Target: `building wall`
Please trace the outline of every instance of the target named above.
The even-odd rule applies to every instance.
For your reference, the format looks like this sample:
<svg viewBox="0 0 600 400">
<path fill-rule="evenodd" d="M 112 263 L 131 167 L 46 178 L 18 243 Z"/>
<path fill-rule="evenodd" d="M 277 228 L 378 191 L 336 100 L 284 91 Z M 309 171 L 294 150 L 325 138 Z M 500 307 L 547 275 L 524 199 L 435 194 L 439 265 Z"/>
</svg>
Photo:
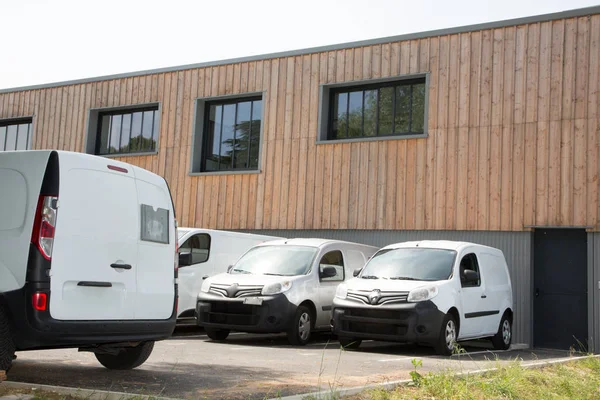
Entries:
<svg viewBox="0 0 600 400">
<path fill-rule="evenodd" d="M 600 59 L 600 15 L 593 15 L 299 55 L 31 90 L 0 93 L 0 118 L 34 116 L 34 149 L 50 148 L 83 151 L 89 109 L 152 102 L 161 102 L 159 154 L 120 158 L 166 177 L 172 189 L 180 224 L 225 229 L 495 230 L 522 231 L 531 226 L 584 226 L 600 231 L 599 213 Z M 413 73 L 429 73 L 428 138 L 317 144 L 319 89 L 323 84 L 401 75 Z M 195 98 L 262 91 L 265 112 L 260 174 L 189 176 Z"/>
<path fill-rule="evenodd" d="M 600 233 L 590 233 L 588 236 L 588 263 L 590 264 L 588 282 L 588 288 L 590 296 L 588 296 L 588 313 L 590 330 L 594 333 L 591 334 L 592 350 L 597 353 L 600 353 L 600 268 Z"/>
<path fill-rule="evenodd" d="M 532 234 L 528 232 L 455 231 L 390 231 L 368 230 L 262 230 L 253 232 L 283 237 L 316 237 L 352 241 L 382 247 L 394 243 L 412 240 L 450 240 L 467 241 L 499 248 L 504 252 L 510 272 L 513 288 L 513 297 L 515 319 L 513 329 L 514 343 L 521 343 L 532 344 L 532 260 Z"/>
</svg>

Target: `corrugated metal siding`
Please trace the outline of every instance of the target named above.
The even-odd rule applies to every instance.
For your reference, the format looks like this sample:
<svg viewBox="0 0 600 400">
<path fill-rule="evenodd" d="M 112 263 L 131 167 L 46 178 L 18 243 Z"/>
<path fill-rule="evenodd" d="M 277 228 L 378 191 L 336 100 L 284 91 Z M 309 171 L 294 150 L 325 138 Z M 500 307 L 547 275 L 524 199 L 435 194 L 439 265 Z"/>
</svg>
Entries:
<svg viewBox="0 0 600 400">
<path fill-rule="evenodd" d="M 588 233 L 588 261 L 590 265 L 591 272 L 590 275 L 591 281 L 589 287 L 591 291 L 592 295 L 590 299 L 591 306 L 588 311 L 589 315 L 589 326 L 593 328 L 591 334 L 592 340 L 590 344 L 591 350 L 596 353 L 600 353 L 600 233 Z"/>
<path fill-rule="evenodd" d="M 284 237 L 313 237 L 337 239 L 357 242 L 381 247 L 393 243 L 412 240 L 445 240 L 468 241 L 498 248 L 504 252 L 509 268 L 512 281 L 515 310 L 514 337 L 514 343 L 531 343 L 532 331 L 531 266 L 532 256 L 532 235 L 528 232 L 471 231 L 389 231 L 367 230 L 256 230 L 251 232 Z M 600 268 L 600 257 L 597 256 L 597 270 Z M 600 242 L 600 235 L 596 235 L 598 244 Z"/>
</svg>

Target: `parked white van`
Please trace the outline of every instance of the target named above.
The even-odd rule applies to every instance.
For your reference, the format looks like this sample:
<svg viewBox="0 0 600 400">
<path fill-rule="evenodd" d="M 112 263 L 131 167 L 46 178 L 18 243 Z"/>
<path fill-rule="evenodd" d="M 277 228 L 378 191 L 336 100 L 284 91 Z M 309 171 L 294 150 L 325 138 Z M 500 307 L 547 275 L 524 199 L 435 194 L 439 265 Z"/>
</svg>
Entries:
<svg viewBox="0 0 600 400">
<path fill-rule="evenodd" d="M 179 254 L 179 295 L 178 320 L 182 322 L 193 320 L 194 324 L 197 298 L 204 280 L 216 274 L 226 272 L 228 267 L 233 264 L 246 252 L 252 247 L 266 241 L 280 239 L 281 237 L 218 230 L 191 228 L 178 228 Z"/>
<path fill-rule="evenodd" d="M 137 167 L 106 158 L 61 151 L 0 152 L 0 370 L 9 370 L 15 351 L 60 348 L 74 348 L 94 352 L 100 363 L 109 369 L 130 369 L 141 365 L 150 355 L 155 341 L 168 338 L 175 328 L 177 286 L 176 225 L 173 205 L 168 186 L 163 178 Z"/>
<path fill-rule="evenodd" d="M 309 341 L 312 331 L 321 330 L 329 331 L 332 305 L 337 286 L 352 274 L 353 270 L 362 267 L 368 258 L 377 251 L 376 247 L 342 241 L 321 239 L 291 239 L 271 241 L 254 247 L 246 253 L 230 268 L 229 272 L 206 279 L 198 296 L 197 313 L 198 325 L 204 327 L 209 337 L 214 340 L 225 340 L 232 330 L 246 332 L 269 333 L 286 332 L 289 342 L 296 345 L 304 345 Z"/>
<path fill-rule="evenodd" d="M 332 313 L 332 328 L 344 347 L 357 348 L 363 339 L 419 343 L 433 345 L 438 353 L 448 355 L 453 352 L 456 341 L 480 338 L 490 338 L 495 349 L 508 349 L 511 343 L 513 314 L 513 302 L 511 280 L 503 253 L 497 249 L 472 243 L 443 241 L 420 241 L 395 244 L 384 247 L 374 255 L 361 271 L 356 271 L 357 276 L 338 287 Z"/>
</svg>

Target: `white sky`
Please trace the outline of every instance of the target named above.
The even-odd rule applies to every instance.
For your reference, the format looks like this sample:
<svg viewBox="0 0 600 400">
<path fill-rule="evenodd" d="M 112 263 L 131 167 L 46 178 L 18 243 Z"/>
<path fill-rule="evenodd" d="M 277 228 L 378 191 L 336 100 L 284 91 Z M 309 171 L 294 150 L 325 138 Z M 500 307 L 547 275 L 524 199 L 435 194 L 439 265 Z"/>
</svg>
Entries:
<svg viewBox="0 0 600 400">
<path fill-rule="evenodd" d="M 548 13 L 598 5 L 600 0 L 305 0 L 293 2 L 282 0 L 197 0 L 193 1 L 177 0 L 0 0 L 0 88 L 7 88 L 224 59 L 396 35 Z"/>
</svg>

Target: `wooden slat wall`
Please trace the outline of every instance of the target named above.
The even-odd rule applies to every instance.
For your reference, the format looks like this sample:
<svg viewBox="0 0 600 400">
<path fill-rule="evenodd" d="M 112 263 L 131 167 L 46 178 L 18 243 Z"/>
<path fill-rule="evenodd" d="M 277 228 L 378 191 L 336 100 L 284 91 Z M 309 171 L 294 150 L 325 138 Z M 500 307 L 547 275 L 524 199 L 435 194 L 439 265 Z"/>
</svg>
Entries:
<svg viewBox="0 0 600 400">
<path fill-rule="evenodd" d="M 161 102 L 159 150 L 157 155 L 121 157 L 123 161 L 138 165 L 166 177 L 171 187 L 180 224 L 223 229 L 283 229 L 490 230 L 523 231 L 528 226 L 588 226 L 600 231 L 599 173 L 600 165 L 600 15 L 583 17 L 333 51 L 59 87 L 0 94 L 0 119 L 34 115 L 33 149 L 55 148 L 83 152 L 88 109 L 151 102 Z M 430 72 L 428 138 L 316 145 L 320 84 Z M 264 125 L 260 174 L 189 176 L 195 98 L 263 91 Z"/>
</svg>

